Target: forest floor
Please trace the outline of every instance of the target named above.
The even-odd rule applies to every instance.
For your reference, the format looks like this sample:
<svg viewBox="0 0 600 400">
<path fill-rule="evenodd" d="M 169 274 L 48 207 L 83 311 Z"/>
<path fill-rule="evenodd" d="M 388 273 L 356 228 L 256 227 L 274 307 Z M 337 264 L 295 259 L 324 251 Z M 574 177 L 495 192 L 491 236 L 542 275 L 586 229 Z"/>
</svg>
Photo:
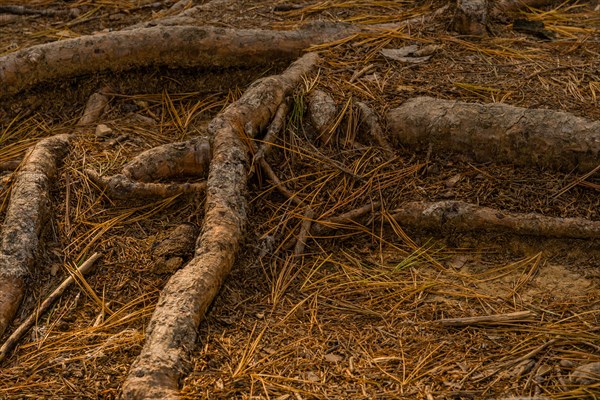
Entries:
<svg viewBox="0 0 600 400">
<path fill-rule="evenodd" d="M 426 399 L 542 398 L 561 399 L 600 398 L 600 379 L 587 385 L 574 382 L 570 374 L 580 366 L 600 361 L 600 243 L 596 240 L 563 240 L 485 232 L 423 231 L 374 218 L 308 240 L 304 254 L 298 257 L 283 248 L 306 218 L 304 210 L 275 190 L 266 179 L 253 177 L 249 189 L 249 225 L 232 272 L 199 328 L 199 340 L 181 387 L 184 398 L 295 399 L 323 398 Z M 600 120 L 600 12 L 592 2 L 579 1 L 541 10 L 531 9 L 491 22 L 488 37 L 464 38 L 450 30 L 451 12 L 401 30 L 356 35 L 349 40 L 318 46 L 322 59 L 318 74 L 305 82 L 293 98 L 293 114 L 268 161 L 289 189 L 310 203 L 317 221 L 379 200 L 383 217 L 406 201 L 460 200 L 505 210 L 600 221 L 600 174 L 581 179 L 580 174 L 473 161 L 464 155 L 397 149 L 392 159 L 366 139 L 354 103 L 362 100 L 380 116 L 412 97 L 423 96 L 567 111 L 592 120 Z M 174 270 L 159 265 L 153 249 L 176 227 L 184 223 L 202 226 L 204 198 L 192 195 L 143 202 L 110 200 L 82 172 L 89 168 L 103 174 L 117 173 L 128 160 L 145 149 L 206 134 L 207 122 L 258 78 L 284 70 L 286 63 L 247 69 L 229 68 L 205 70 L 155 67 L 85 76 L 38 86 L 18 95 L 4 98 L 0 108 L 0 163 L 20 157 L 39 138 L 73 130 L 89 95 L 106 86 L 114 96 L 100 122 L 111 129 L 99 136 L 92 127 L 78 137 L 52 192 L 53 216 L 44 230 L 42 251 L 14 327 L 68 274 L 68 269 L 98 251 L 104 255 L 85 286 L 70 288 L 49 313 L 39 317 L 37 324 L 0 368 L 0 399 L 116 399 L 130 366 L 143 345 L 144 331 L 162 288 Z M 309 20 L 343 21 L 355 24 L 390 23 L 426 14 L 447 4 L 443 1 L 341 0 L 270 1 L 238 0 L 207 9 L 197 18 L 207 25 L 233 28 L 292 29 Z M 0 16 L 0 55 L 37 44 L 126 27 L 167 15 L 174 1 L 31 1 L 26 5 L 43 9 L 78 9 L 78 17 Z M 328 144 L 319 144 L 304 112 L 305 93 L 315 87 L 332 94 L 340 109 L 336 134 Z M 380 49 L 436 44 L 434 56 L 422 63 L 405 63 L 384 57 Z M 446 326 L 441 319 L 512 313 L 529 310 L 528 317 L 507 323 Z M 554 38 L 547 40 L 513 30 L 511 20 L 516 17 L 543 22 Z M 0 178 L 0 219 L 4 219 L 12 173 L 5 170 Z M 275 11 L 282 4 L 302 7 Z"/>
</svg>

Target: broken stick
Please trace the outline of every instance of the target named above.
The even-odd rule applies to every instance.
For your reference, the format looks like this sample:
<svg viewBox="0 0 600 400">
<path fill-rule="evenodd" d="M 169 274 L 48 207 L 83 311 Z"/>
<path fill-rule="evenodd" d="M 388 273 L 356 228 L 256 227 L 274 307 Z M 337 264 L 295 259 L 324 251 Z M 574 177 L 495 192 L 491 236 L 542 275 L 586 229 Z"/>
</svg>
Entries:
<svg viewBox="0 0 600 400">
<path fill-rule="evenodd" d="M 78 279 L 89 273 L 93 270 L 96 261 L 101 257 L 101 253 L 95 253 L 79 267 L 75 273 L 67 278 L 40 304 L 34 312 L 29 315 L 9 337 L 0 348 L 0 364 L 3 362 L 26 332 L 35 324 L 39 317 L 45 313 L 60 296 L 64 293 L 67 288 L 75 282 L 76 278 Z"/>
<path fill-rule="evenodd" d="M 488 325 L 494 325 L 518 322 L 531 322 L 533 321 L 529 318 L 535 315 L 532 311 L 522 311 L 504 314 L 500 314 L 481 316 L 457 318 L 452 318 L 437 320 L 435 323 L 445 326 L 459 327 L 466 326 L 483 324 Z"/>
</svg>

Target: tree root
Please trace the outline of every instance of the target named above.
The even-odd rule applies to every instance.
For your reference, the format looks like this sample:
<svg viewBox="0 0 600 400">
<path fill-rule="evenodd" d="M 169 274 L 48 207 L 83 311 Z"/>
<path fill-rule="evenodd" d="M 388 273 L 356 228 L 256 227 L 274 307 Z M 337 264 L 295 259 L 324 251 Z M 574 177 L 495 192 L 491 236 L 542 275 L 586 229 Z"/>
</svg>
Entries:
<svg viewBox="0 0 600 400">
<path fill-rule="evenodd" d="M 464 35 L 482 36 L 486 34 L 487 27 L 489 16 L 497 16 L 509 12 L 514 12 L 529 7 L 539 7 L 554 4 L 559 4 L 561 0 L 497 0 L 493 1 L 487 0 L 457 0 L 455 13 L 452 25 L 454 30 Z"/>
<path fill-rule="evenodd" d="M 356 106 L 357 106 L 360 112 L 361 116 L 361 122 L 365 125 L 368 130 L 368 134 L 375 142 L 378 146 L 385 150 L 386 153 L 391 157 L 394 153 L 393 148 L 386 139 L 380 124 L 377 117 L 371 108 L 362 102 L 356 102 Z"/>
<path fill-rule="evenodd" d="M 198 137 L 184 142 L 172 143 L 156 147 L 143 152 L 138 155 L 123 168 L 123 174 L 130 179 L 143 182 L 149 182 L 161 179 L 165 179 L 183 175 L 196 176 L 205 176 L 207 172 L 210 161 L 210 145 L 207 139 Z"/>
<path fill-rule="evenodd" d="M 147 328 L 145 343 L 140 355 L 134 363 L 124 384 L 122 395 L 124 399 L 178 398 L 178 379 L 186 368 L 186 353 L 194 347 L 199 323 L 232 267 L 246 222 L 246 204 L 245 195 L 247 174 L 250 162 L 247 143 L 253 135 L 266 127 L 280 105 L 295 86 L 301 82 L 302 76 L 310 72 L 316 65 L 317 56 L 311 53 L 302 57 L 280 75 L 268 77 L 254 83 L 240 99 L 228 107 L 213 120 L 209 127 L 214 146 L 208 181 L 205 222 L 199 239 L 195 257 L 182 269 L 173 275 L 162 292 L 157 307 Z"/>
<path fill-rule="evenodd" d="M 108 195 L 112 198 L 123 200 L 128 199 L 135 199 L 151 197 L 159 197 L 164 198 L 182 194 L 187 194 L 205 191 L 207 186 L 206 182 L 192 183 L 184 183 L 180 184 L 176 183 L 165 184 L 161 183 L 141 182 L 135 181 L 122 174 L 119 174 L 108 177 L 101 176 L 94 171 L 89 169 L 84 172 L 97 186 L 106 191 Z"/>
<path fill-rule="evenodd" d="M 388 112 L 387 120 L 392 142 L 426 150 L 430 145 L 434 151 L 444 152 L 451 151 L 466 153 L 481 162 L 507 162 L 522 166 L 535 166 L 570 171 L 576 169 L 582 172 L 588 172 L 598 166 L 600 157 L 600 122 L 587 120 L 565 112 L 548 110 L 520 108 L 503 104 L 479 104 L 442 100 L 426 97 L 417 97 L 409 100 L 399 107 Z"/>
<path fill-rule="evenodd" d="M 336 103 L 332 97 L 327 93 L 321 90 L 316 89 L 307 94 L 308 109 L 308 113 L 311 123 L 318 133 L 318 139 L 324 144 L 328 144 L 335 133 L 335 127 L 336 118 L 338 115 L 338 108 Z"/>
<path fill-rule="evenodd" d="M 171 67 L 232 67 L 253 66 L 272 63 L 273 60 L 292 60 L 301 55 L 303 50 L 311 45 L 334 40 L 359 31 L 347 24 L 313 23 L 294 31 L 238 30 L 210 27 L 182 26 L 161 26 L 118 31 L 53 42 L 35 46 L 8 54 L 0 57 L 0 96 L 16 93 L 41 82 L 109 70 L 119 71 L 150 65 L 165 65 Z"/>
<path fill-rule="evenodd" d="M 25 281 L 34 265 L 42 226 L 49 213 L 49 191 L 51 184 L 56 178 L 58 165 L 68 152 L 70 144 L 77 131 L 73 134 L 61 134 L 40 140 L 25 156 L 15 177 L 0 240 L 0 336 L 2 336 L 17 311 L 25 292 Z M 88 102 L 79 121 L 90 123 L 101 114 L 108 101 L 101 98 L 103 94 L 94 94 Z"/>
<path fill-rule="evenodd" d="M 5 332 L 20 304 L 25 292 L 25 281 L 34 265 L 41 228 L 49 212 L 49 189 L 57 174 L 57 165 L 67 153 L 72 135 L 64 134 L 47 138 L 40 141 L 34 146 L 26 156 L 20 169 L 16 175 L 0 240 L 0 337 Z"/>
<path fill-rule="evenodd" d="M 433 203 L 423 202 L 409 202 L 393 212 L 391 218 L 403 224 L 424 229 L 449 229 L 461 231 L 471 231 L 480 230 L 525 235 L 564 238 L 589 239 L 600 239 L 600 221 L 592 221 L 580 218 L 565 218 L 549 217 L 534 213 L 517 213 L 479 206 L 459 201 L 442 201 Z"/>
</svg>

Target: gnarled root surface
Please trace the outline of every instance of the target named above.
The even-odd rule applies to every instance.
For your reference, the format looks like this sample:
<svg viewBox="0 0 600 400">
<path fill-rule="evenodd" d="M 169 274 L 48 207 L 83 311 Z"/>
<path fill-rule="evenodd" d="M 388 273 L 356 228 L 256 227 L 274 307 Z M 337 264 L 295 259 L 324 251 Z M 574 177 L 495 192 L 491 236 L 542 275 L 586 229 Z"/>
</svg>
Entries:
<svg viewBox="0 0 600 400">
<path fill-rule="evenodd" d="M 294 31 L 239 30 L 211 27 L 183 26 L 161 26 L 119 31 L 53 42 L 24 49 L 0 57 L 0 95 L 13 94 L 41 82 L 109 70 L 117 71 L 151 65 L 166 65 L 170 67 L 236 67 L 268 64 L 275 60 L 291 60 L 300 56 L 303 50 L 313 44 L 326 42 L 354 33 L 358 29 L 342 24 L 315 23 Z"/>
<path fill-rule="evenodd" d="M 409 100 L 399 107 L 388 112 L 387 120 L 392 142 L 420 149 L 427 149 L 430 145 L 434 151 L 443 152 L 452 151 L 464 153 L 481 162 L 505 162 L 523 166 L 535 166 L 552 168 L 567 171 L 577 169 L 582 172 L 589 172 L 598 166 L 600 158 L 600 122 L 592 121 L 559 111 L 521 108 L 502 104 L 480 104 L 443 100 L 427 97 L 417 97 Z"/>
<path fill-rule="evenodd" d="M 431 229 L 449 229 L 463 231 L 471 231 L 478 230 L 537 236 L 586 239 L 600 239 L 600 222 L 579 218 L 563 218 L 549 217 L 534 213 L 514 213 L 467 203 L 460 201 L 441 201 L 439 202 L 408 202 L 392 213 L 392 218 L 402 224 Z"/>
<path fill-rule="evenodd" d="M 249 165 L 248 149 L 244 141 L 266 127 L 285 97 L 317 63 L 317 56 L 311 53 L 302 57 L 280 75 L 265 78 L 254 83 L 242 97 L 226 109 L 212 121 L 209 127 L 213 144 L 213 155 L 209 171 L 205 222 L 197 244 L 196 255 L 185 267 L 173 275 L 162 292 L 158 304 L 147 329 L 145 343 L 140 355 L 134 363 L 124 384 L 122 396 L 126 399 L 178 398 L 178 379 L 186 368 L 186 355 L 194 346 L 200 321 L 232 267 L 246 221 L 246 201 L 244 196 Z"/>
<path fill-rule="evenodd" d="M 49 189 L 57 174 L 57 165 L 66 154 L 73 135 L 63 134 L 44 139 L 39 142 L 30 150 L 16 176 L 0 240 L 0 337 L 5 332 L 21 302 L 25 291 L 26 280 L 35 261 L 41 228 L 49 212 Z"/>
</svg>

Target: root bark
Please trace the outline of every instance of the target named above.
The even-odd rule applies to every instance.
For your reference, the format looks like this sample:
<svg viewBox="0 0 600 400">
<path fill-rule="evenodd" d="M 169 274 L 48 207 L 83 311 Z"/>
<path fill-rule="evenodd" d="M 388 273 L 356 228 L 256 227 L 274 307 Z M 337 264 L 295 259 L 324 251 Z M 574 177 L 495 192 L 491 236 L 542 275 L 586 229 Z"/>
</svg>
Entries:
<svg viewBox="0 0 600 400">
<path fill-rule="evenodd" d="M 304 56 L 289 67 L 284 73 L 255 82 L 241 98 L 226 109 L 211 122 L 209 129 L 213 143 L 213 155 L 209 171 L 205 222 L 197 244 L 196 255 L 185 267 L 173 275 L 162 292 L 156 309 L 148 326 L 145 343 L 140 355 L 133 365 L 123 387 L 122 398 L 127 399 L 178 398 L 178 380 L 186 368 L 186 353 L 194 347 L 199 323 L 233 265 L 246 222 L 246 201 L 244 195 L 250 160 L 246 143 L 256 133 L 266 128 L 279 106 L 295 86 L 300 83 L 303 76 L 311 71 L 317 62 L 317 56 L 311 53 Z"/>
<path fill-rule="evenodd" d="M 314 23 L 294 31 L 240 30 L 210 27 L 182 26 L 160 26 L 119 31 L 53 42 L 35 46 L 8 54 L 0 57 L 0 96 L 16 93 L 41 82 L 108 70 L 117 71 L 152 65 L 163 65 L 171 67 L 239 67 L 269 64 L 276 60 L 292 60 L 300 56 L 303 50 L 311 45 L 331 41 L 356 32 L 356 28 L 344 24 Z"/>
<path fill-rule="evenodd" d="M 33 147 L 25 158 L 21 168 L 16 175 L 0 239 L 0 337 L 5 332 L 21 302 L 26 288 L 26 280 L 34 266 L 42 226 L 49 213 L 49 191 L 51 184 L 56 178 L 58 164 L 67 153 L 72 135 L 64 134 L 43 139 Z"/>
<path fill-rule="evenodd" d="M 514 213 L 467 203 L 459 201 L 442 201 L 433 203 L 423 202 L 413 202 L 407 203 L 392 213 L 392 218 L 400 223 L 415 227 L 429 229 L 449 229 L 461 231 L 471 231 L 480 230 L 525 235 L 565 238 L 588 239 L 600 239 L 600 221 L 592 221 L 580 218 L 563 218 L 549 217 L 534 213 Z"/>
<path fill-rule="evenodd" d="M 507 162 L 522 166 L 533 166 L 570 171 L 576 169 L 584 173 L 592 170 L 598 166 L 600 158 L 600 122 L 592 121 L 564 112 L 538 109 L 527 109 L 501 104 L 478 104 L 436 99 L 427 97 L 418 97 L 407 101 L 401 107 L 391 110 L 387 115 L 387 123 L 390 130 L 391 140 L 397 145 L 404 145 L 423 150 L 431 146 L 433 151 L 442 152 L 452 151 L 465 153 L 480 162 Z"/>
</svg>

